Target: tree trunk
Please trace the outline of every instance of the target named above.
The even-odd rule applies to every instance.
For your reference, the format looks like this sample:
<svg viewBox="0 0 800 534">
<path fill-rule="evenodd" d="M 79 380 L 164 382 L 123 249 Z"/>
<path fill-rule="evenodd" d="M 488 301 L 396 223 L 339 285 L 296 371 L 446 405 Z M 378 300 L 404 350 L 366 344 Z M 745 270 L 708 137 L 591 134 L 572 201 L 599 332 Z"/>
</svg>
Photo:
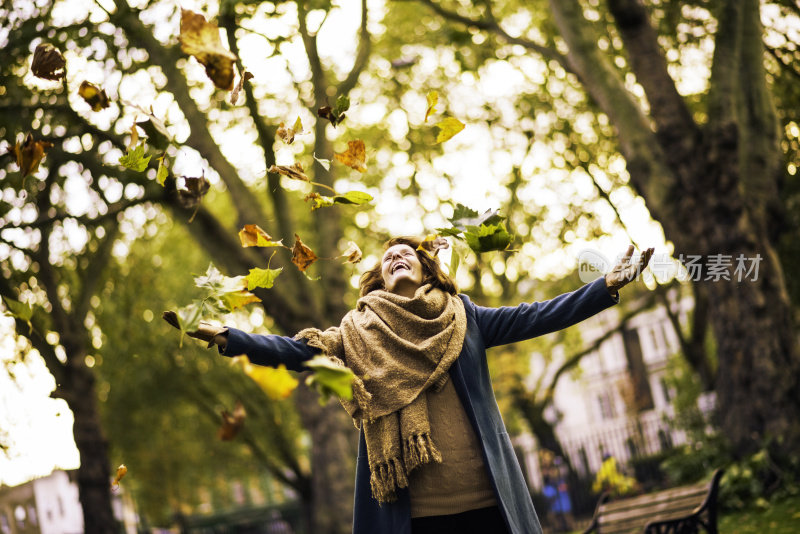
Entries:
<svg viewBox="0 0 800 534">
<path fill-rule="evenodd" d="M 68 351 L 69 359 L 65 367 L 64 378 L 56 394 L 65 399 L 74 417 L 73 436 L 80 455 L 80 465 L 77 478 L 80 500 L 83 512 L 84 530 L 85 534 L 109 534 L 118 532 L 118 527 L 112 511 L 110 487 L 111 479 L 108 454 L 108 443 L 102 430 L 95 394 L 95 379 L 90 369 L 85 366 L 84 361 L 85 350 L 78 349 L 77 353 Z"/>
</svg>

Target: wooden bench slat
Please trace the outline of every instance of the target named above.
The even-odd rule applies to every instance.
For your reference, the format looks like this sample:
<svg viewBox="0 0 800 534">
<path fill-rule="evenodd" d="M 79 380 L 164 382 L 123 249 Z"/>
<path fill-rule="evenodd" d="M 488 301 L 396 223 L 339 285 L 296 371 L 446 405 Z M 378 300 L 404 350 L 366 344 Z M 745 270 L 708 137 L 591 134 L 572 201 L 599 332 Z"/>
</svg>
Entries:
<svg viewBox="0 0 800 534">
<path fill-rule="evenodd" d="M 612 522 L 618 518 L 651 517 L 655 515 L 659 515 L 670 510 L 678 510 L 690 512 L 702 504 L 703 499 L 691 498 L 661 502 L 649 503 L 645 506 L 620 508 L 612 511 L 604 510 L 601 513 L 601 517 L 608 522 Z"/>
<path fill-rule="evenodd" d="M 612 501 L 601 506 L 601 513 L 606 513 L 620 509 L 632 508 L 651 505 L 650 503 L 675 500 L 682 498 L 694 498 L 701 503 L 708 491 L 708 485 L 701 486 L 689 486 L 667 490 L 651 494 L 642 495 L 637 497 Z"/>
</svg>

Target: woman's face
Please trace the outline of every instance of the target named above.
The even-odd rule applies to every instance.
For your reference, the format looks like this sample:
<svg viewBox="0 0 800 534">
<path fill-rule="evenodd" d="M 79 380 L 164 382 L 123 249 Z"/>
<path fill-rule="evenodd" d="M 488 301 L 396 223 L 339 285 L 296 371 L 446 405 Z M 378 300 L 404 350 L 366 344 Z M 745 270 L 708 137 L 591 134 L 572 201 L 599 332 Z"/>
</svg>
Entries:
<svg viewBox="0 0 800 534">
<path fill-rule="evenodd" d="M 411 298 L 422 284 L 423 278 L 423 268 L 413 248 L 404 244 L 397 244 L 386 250 L 382 258 L 381 272 L 385 289 L 390 292 Z"/>
</svg>

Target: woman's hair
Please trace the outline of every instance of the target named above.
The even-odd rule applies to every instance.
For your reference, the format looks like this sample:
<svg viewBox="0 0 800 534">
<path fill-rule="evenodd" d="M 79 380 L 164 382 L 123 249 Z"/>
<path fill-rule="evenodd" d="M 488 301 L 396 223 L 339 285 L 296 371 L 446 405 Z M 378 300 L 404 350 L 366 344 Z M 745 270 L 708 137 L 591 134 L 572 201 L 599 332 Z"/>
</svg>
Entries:
<svg viewBox="0 0 800 534">
<path fill-rule="evenodd" d="M 425 251 L 418 249 L 423 240 L 418 237 L 404 236 L 393 238 L 384 243 L 384 251 L 395 245 L 403 244 L 410 246 L 415 252 L 423 270 L 423 284 L 429 284 L 453 295 L 457 294 L 457 288 L 454 282 L 441 268 L 437 259 L 433 257 Z M 360 279 L 360 296 L 363 296 L 375 290 L 384 289 L 384 283 L 382 275 L 382 263 L 380 260 L 376 266 L 365 272 Z"/>
</svg>

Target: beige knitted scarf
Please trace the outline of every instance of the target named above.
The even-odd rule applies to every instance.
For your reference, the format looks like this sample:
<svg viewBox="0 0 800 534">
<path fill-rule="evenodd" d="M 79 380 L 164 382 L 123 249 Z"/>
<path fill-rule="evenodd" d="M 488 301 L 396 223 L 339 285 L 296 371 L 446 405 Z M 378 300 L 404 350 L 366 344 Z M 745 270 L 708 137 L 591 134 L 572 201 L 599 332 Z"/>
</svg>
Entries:
<svg viewBox="0 0 800 534">
<path fill-rule="evenodd" d="M 408 486 L 408 474 L 416 468 L 432 461 L 441 462 L 441 456 L 431 439 L 427 403 L 427 389 L 440 390 L 448 379 L 447 371 L 461 352 L 466 330 L 466 317 L 462 300 L 428 284 L 418 288 L 412 299 L 381 290 L 374 291 L 359 299 L 356 308 L 346 315 L 339 326 L 326 330 L 306 329 L 295 335 L 296 339 L 305 339 L 309 346 L 321 349 L 331 359 L 349 367 L 357 377 L 353 385 L 354 399 L 342 403 L 358 427 L 363 426 L 371 475 L 372 496 L 381 503 L 395 501 L 396 489 Z"/>
</svg>

